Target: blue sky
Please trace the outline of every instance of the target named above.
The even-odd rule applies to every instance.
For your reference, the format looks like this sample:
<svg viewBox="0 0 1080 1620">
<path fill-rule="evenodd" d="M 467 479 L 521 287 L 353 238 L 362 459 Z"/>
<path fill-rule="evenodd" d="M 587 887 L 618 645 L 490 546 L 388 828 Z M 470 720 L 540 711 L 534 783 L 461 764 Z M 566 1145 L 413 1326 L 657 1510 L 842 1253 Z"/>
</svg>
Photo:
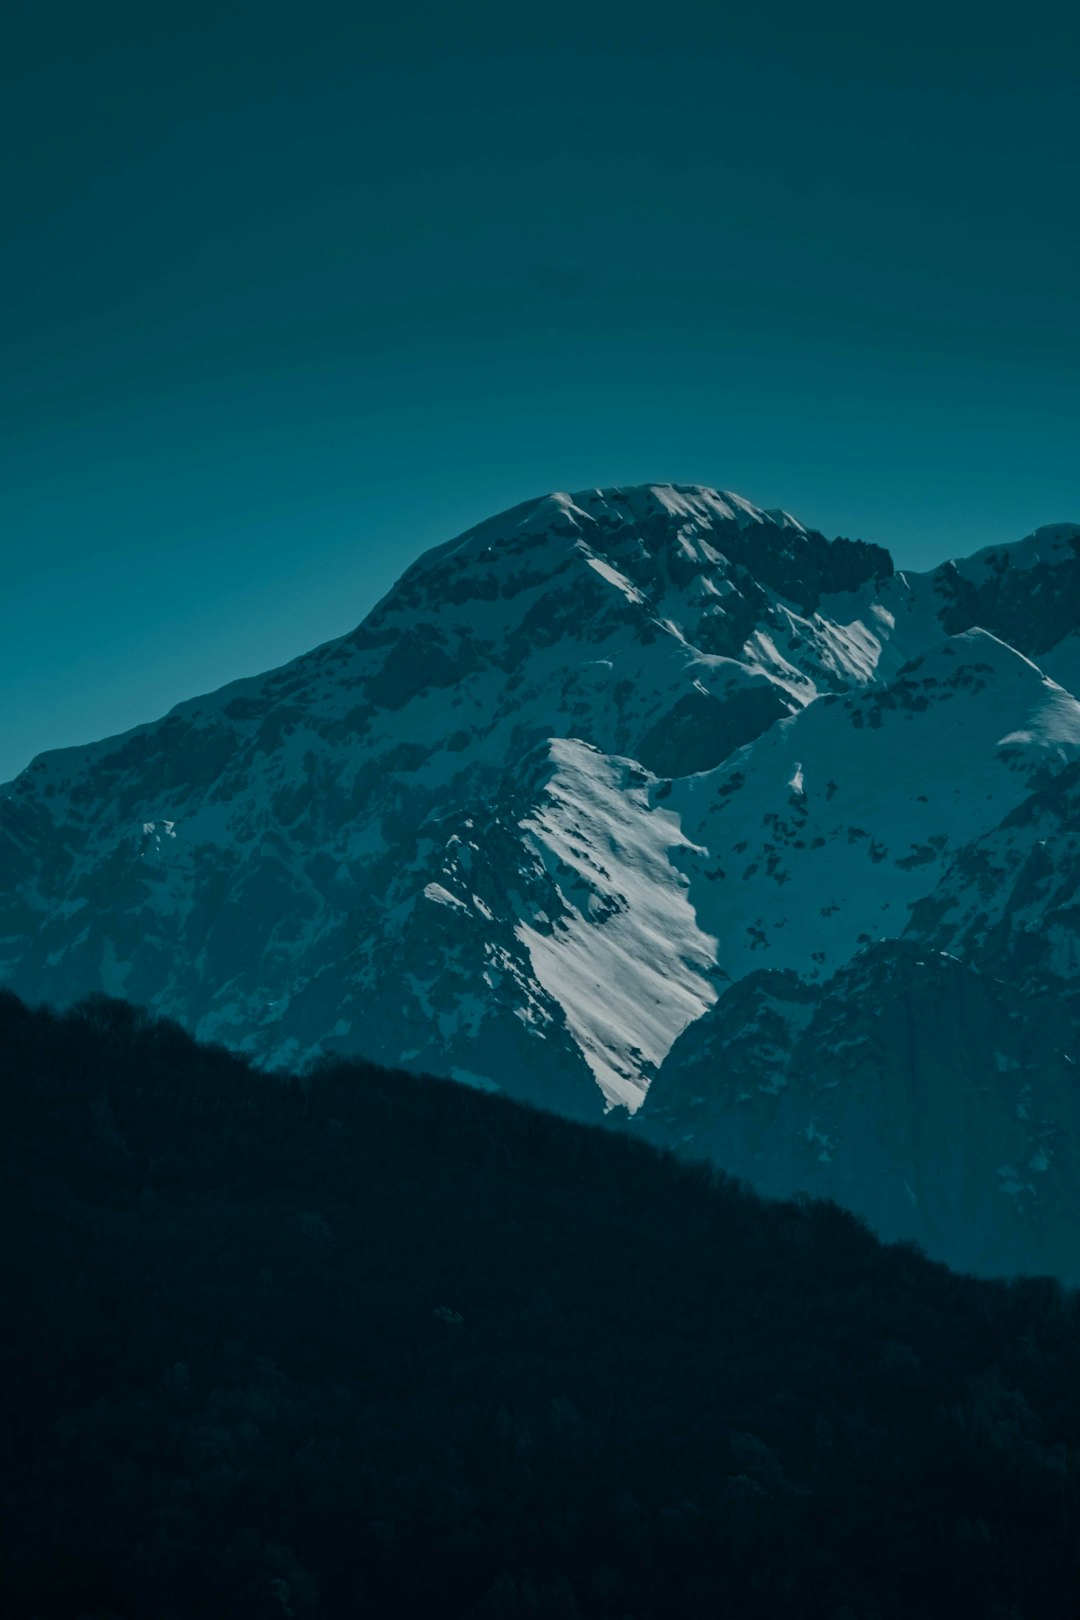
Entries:
<svg viewBox="0 0 1080 1620">
<path fill-rule="evenodd" d="M 716 483 L 824 529 L 886 543 L 901 564 L 916 567 L 1080 513 L 1080 305 L 1076 293 L 1079 124 L 1068 74 L 1079 41 L 1065 15 L 1026 10 L 1022 30 L 916 8 L 688 7 L 522 11 L 417 7 L 374 24 L 362 6 L 231 3 L 180 8 L 16 4 L 0 90 L 0 135 L 10 153 L 0 204 L 0 520 L 6 588 L 0 601 L 0 781 L 39 752 L 149 720 L 183 697 L 277 663 L 355 624 L 418 552 L 493 512 L 543 490 L 662 479 Z"/>
</svg>

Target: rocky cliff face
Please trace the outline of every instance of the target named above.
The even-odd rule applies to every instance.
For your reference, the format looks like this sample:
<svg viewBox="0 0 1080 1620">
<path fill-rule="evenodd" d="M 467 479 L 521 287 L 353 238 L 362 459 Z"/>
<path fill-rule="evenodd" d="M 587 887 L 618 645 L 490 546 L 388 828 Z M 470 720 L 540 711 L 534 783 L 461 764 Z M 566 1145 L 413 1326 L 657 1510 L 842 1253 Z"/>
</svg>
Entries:
<svg viewBox="0 0 1080 1620">
<path fill-rule="evenodd" d="M 648 1101 L 641 1126 L 768 1178 L 836 1190 L 890 1230 L 915 1229 L 939 1246 L 977 1216 L 973 1258 L 1057 1251 L 1069 1157 L 1076 882 L 1080 529 L 1061 525 L 924 575 L 898 573 L 880 547 L 827 539 L 788 516 L 706 488 L 662 486 L 550 496 L 499 516 L 421 558 L 355 632 L 280 669 L 192 701 L 124 737 L 41 757 L 0 797 L 0 975 L 23 996 L 65 1003 L 95 989 L 129 997 L 275 1065 L 339 1049 L 492 1086 L 584 1116 Z M 994 1008 L 1019 995 L 991 1049 L 963 1060 L 938 1027 L 952 991 L 930 991 L 955 956 L 975 1028 L 985 1025 L 974 983 Z M 1055 1168 L 1034 1172 L 1009 1076 L 1030 1071 L 1054 1090 Z M 839 1060 L 876 1004 L 928 1037 L 913 1059 Z M 978 1187 L 959 1210 L 932 1190 L 946 1170 L 951 1186 Z M 947 1131 L 944 1121 L 988 1119 L 996 1108 L 1008 1125 Z M 874 1141 L 894 1154 L 878 1179 L 866 1168 Z M 1033 1047 L 1013 1050 L 1007 1030 L 1031 1023 Z"/>
<path fill-rule="evenodd" d="M 809 987 L 794 972 L 758 972 L 734 986 L 679 1039 L 636 1127 L 679 1151 L 719 1159 L 725 1168 L 777 1197 L 805 1191 L 859 1210 L 886 1239 L 914 1239 L 958 1268 L 980 1271 L 1046 1270 L 1080 1280 L 1080 1051 L 1076 1023 L 1056 998 L 1022 994 L 987 970 L 903 938 L 870 946 L 820 987 Z"/>
</svg>

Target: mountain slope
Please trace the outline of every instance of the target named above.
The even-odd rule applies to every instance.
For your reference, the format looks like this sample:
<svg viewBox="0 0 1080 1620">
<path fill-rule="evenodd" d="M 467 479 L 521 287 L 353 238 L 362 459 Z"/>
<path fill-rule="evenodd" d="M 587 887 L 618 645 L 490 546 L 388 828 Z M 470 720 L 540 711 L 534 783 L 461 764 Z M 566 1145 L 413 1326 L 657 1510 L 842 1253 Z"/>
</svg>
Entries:
<svg viewBox="0 0 1080 1620">
<path fill-rule="evenodd" d="M 751 1005 L 765 969 L 784 974 L 786 1019 L 828 1002 L 831 1025 L 846 1007 L 857 1043 L 863 996 L 900 997 L 917 1024 L 924 994 L 884 949 L 899 939 L 951 956 L 1025 999 L 1018 1028 L 1053 994 L 1078 1017 L 1076 881 L 1080 529 L 1063 523 L 922 574 L 897 571 L 881 547 L 823 536 L 789 516 L 704 487 L 653 486 L 546 496 L 493 518 L 420 558 L 356 631 L 277 670 L 192 701 L 122 737 L 41 757 L 0 796 L 0 978 L 25 996 L 64 1005 L 94 990 L 122 995 L 272 1065 L 290 1067 L 333 1052 L 451 1076 L 588 1118 L 613 1105 L 636 1111 L 652 1088 L 643 1126 L 735 1162 L 739 1130 L 726 1113 L 745 1043 L 731 1016 L 772 1027 Z M 1008 1192 L 979 1259 L 1072 1250 L 1073 1230 L 1055 1193 L 1037 1240 L 1012 1229 L 1018 1205 Z M 1028 1150 L 995 1128 L 997 1147 L 972 1134 L 973 1176 L 981 1188 Z M 856 1155 L 886 1130 L 886 1101 L 854 1077 L 860 1116 L 845 1138 Z M 888 1085 L 915 1118 L 930 1049 L 898 1067 Z M 960 1236 L 922 1202 L 914 1234 L 966 1255 Z M 765 1038 L 751 1064 L 769 1090 L 788 1072 Z M 929 1186 L 950 1163 L 941 1137 L 917 1170 Z M 1064 1069 L 1046 1115 L 1072 1131 Z M 718 1103 L 712 1127 L 686 1122 L 703 1090 Z M 870 1183 L 842 1182 L 837 1154 L 821 1190 L 850 1185 L 870 1209 Z M 789 1122 L 795 1133 L 824 1129 L 801 1103 Z M 890 1185 L 912 1179 L 898 1159 Z"/>
<path fill-rule="evenodd" d="M 1080 753 L 1080 704 L 1006 644 L 980 630 L 960 634 L 902 667 L 893 681 L 848 696 L 823 698 L 741 751 L 718 770 L 681 781 L 665 802 L 678 809 L 689 837 L 709 851 L 691 891 L 704 925 L 718 937 L 717 964 L 726 978 L 736 979 L 760 966 L 795 968 L 814 980 L 849 959 L 859 945 L 903 931 L 910 905 L 933 890 L 958 849 L 1020 804 L 1035 786 Z"/>
<path fill-rule="evenodd" d="M 1057 997 L 1025 994 L 989 971 L 905 938 L 870 945 L 820 985 L 809 985 L 791 971 L 760 971 L 739 981 L 677 1042 L 636 1126 L 652 1140 L 697 1157 L 712 1158 L 771 1195 L 825 1195 L 861 1212 L 886 1239 L 914 1239 L 951 1264 L 980 1274 L 1046 1270 L 1080 1283 L 1080 1218 L 1075 1191 L 1080 1179 L 1080 1049 L 1075 1020 Z"/>
<path fill-rule="evenodd" d="M 764 514 L 736 497 L 661 487 L 552 497 L 505 514 L 420 559 L 356 632 L 279 670 L 180 706 L 163 721 L 114 740 L 39 758 L 0 802 L 2 971 L 15 988 L 62 1003 L 97 987 L 130 996 L 273 1061 L 293 1060 L 350 1037 L 352 999 L 383 995 L 409 979 L 408 923 L 442 860 L 445 818 L 491 802 L 508 772 L 548 738 L 578 738 L 604 753 L 636 759 L 650 769 L 707 768 L 815 695 L 819 687 L 867 677 L 856 656 L 859 634 L 820 615 L 801 670 L 777 663 L 766 627 L 790 620 L 779 586 L 815 613 L 827 590 L 864 588 L 891 567 L 886 552 L 857 543 L 824 541 L 782 514 Z M 518 881 L 517 857 L 490 876 L 505 891 Z M 425 1009 L 407 988 L 406 1023 Z M 544 999 L 539 981 L 521 994 Z"/>
</svg>

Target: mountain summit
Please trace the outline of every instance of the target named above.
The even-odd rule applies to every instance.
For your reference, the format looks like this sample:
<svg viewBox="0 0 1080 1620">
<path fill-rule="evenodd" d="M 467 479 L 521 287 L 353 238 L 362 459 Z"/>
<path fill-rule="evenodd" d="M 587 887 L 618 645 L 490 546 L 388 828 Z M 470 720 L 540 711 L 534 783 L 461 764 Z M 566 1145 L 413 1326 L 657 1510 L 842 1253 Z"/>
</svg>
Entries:
<svg viewBox="0 0 1080 1620">
<path fill-rule="evenodd" d="M 355 631 L 274 671 L 191 701 L 119 738 L 38 757 L 0 800 L 0 974 L 21 996 L 66 1004 L 96 989 L 127 997 L 276 1066 L 341 1051 L 500 1088 L 577 1115 L 642 1105 L 642 1126 L 728 1162 L 727 1144 L 747 1140 L 730 1075 L 749 1062 L 758 1098 L 776 1096 L 799 1028 L 844 996 L 837 975 L 872 973 L 873 954 L 924 937 L 979 972 L 1022 958 L 1024 1008 L 1055 992 L 1076 920 L 1059 897 L 1052 957 L 1016 944 L 1041 926 L 1029 899 L 1001 916 L 986 897 L 988 861 L 1005 859 L 1022 895 L 1026 860 L 1055 863 L 1062 835 L 1040 841 L 1048 799 L 1073 814 L 1064 784 L 1080 749 L 1080 527 L 1061 524 L 924 574 L 900 573 L 881 547 L 822 535 L 791 516 L 703 486 L 657 485 L 550 495 L 515 508 L 422 555 Z M 825 1131 L 811 1105 L 792 1104 L 791 1118 L 750 1132 L 766 1154 Z M 858 1126 L 833 1119 L 828 1139 L 864 1140 L 874 1102 L 863 1099 Z M 1007 1051 L 986 1084 L 1000 1091 L 1018 1058 Z M 1013 1167 L 1013 1180 L 1040 1191 L 1050 1174 Z M 925 1228 L 914 1191 L 904 1217 Z M 1000 1197 L 1014 1226 L 1017 1195 Z"/>
</svg>

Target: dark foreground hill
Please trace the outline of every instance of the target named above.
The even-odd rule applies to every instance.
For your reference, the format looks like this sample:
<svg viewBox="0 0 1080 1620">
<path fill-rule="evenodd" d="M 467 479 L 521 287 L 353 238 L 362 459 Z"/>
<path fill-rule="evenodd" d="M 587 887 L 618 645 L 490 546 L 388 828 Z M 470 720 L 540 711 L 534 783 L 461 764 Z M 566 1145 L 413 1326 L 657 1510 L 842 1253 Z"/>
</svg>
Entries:
<svg viewBox="0 0 1080 1620">
<path fill-rule="evenodd" d="M 678 1163 L 632 1141 L 454 1085 L 353 1064 L 300 1080 L 269 1077 L 119 1003 L 96 1000 L 63 1018 L 0 999 L 3 1087 L 0 1581 L 4 1614 L 54 1620 L 419 1616 L 882 1620 L 969 1615 L 1004 1620 L 1076 1616 L 1080 1584 L 1080 1297 L 1045 1279 L 999 1284 L 956 1276 L 909 1246 L 882 1247 L 856 1219 L 827 1204 L 766 1203 L 708 1169 Z"/>
</svg>

